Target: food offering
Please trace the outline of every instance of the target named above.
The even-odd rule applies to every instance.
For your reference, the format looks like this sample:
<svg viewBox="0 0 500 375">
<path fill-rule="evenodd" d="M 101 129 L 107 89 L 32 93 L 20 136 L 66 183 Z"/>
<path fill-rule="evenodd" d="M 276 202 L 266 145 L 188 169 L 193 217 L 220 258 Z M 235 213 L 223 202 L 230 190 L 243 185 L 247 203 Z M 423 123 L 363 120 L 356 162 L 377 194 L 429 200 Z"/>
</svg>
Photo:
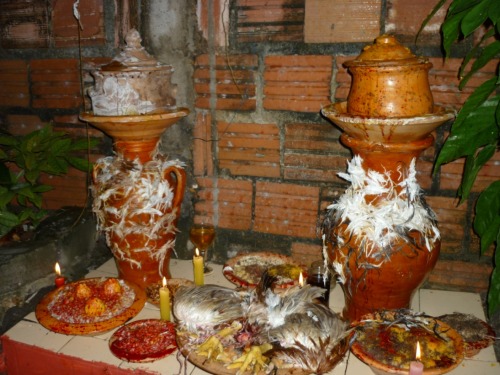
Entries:
<svg viewBox="0 0 500 375">
<path fill-rule="evenodd" d="M 168 321 L 157 319 L 145 319 L 135 321 L 125 325 L 117 330 L 112 336 L 109 342 L 110 351 L 118 358 L 130 362 L 144 363 L 158 360 L 165 357 L 173 352 L 177 349 L 175 330 L 175 324 Z"/>
<path fill-rule="evenodd" d="M 160 303 L 159 288 L 162 287 L 162 282 L 158 282 L 147 286 L 145 291 L 147 298 L 147 302 L 159 307 Z M 167 284 L 166 286 L 169 290 L 171 296 L 175 299 L 175 295 L 181 286 L 193 286 L 194 282 L 190 280 L 182 278 L 173 278 L 167 280 Z"/>
<path fill-rule="evenodd" d="M 278 293 L 266 286 L 264 282 L 258 288 L 236 289 L 213 285 L 196 286 L 180 289 L 174 302 L 174 315 L 176 319 L 177 340 L 180 352 L 185 356 L 185 360 L 208 372 L 218 375 L 254 375 L 271 374 L 286 375 L 325 374 L 330 372 L 343 357 L 348 349 L 349 337 L 348 324 L 337 314 L 322 304 L 314 302 L 321 293 L 321 289 L 309 285 L 292 287 Z"/>
<path fill-rule="evenodd" d="M 255 253 L 241 254 L 227 261 L 223 268 L 223 274 L 228 280 L 239 287 L 252 288 L 256 287 L 266 270 L 270 276 L 276 277 L 276 281 L 273 286 L 277 288 L 287 288 L 298 284 L 301 272 L 306 279 L 307 275 L 307 271 L 290 257 L 284 255 L 267 252 L 257 252 Z"/>
<path fill-rule="evenodd" d="M 495 342 L 496 336 L 495 332 L 491 326 L 484 321 L 470 314 L 456 313 L 443 315 L 438 317 L 439 320 L 447 324 L 457 331 L 463 338 L 465 345 L 465 357 L 472 357 Z"/>
<path fill-rule="evenodd" d="M 146 299 L 145 293 L 136 285 L 128 281 L 115 278 L 90 278 L 67 284 L 47 294 L 38 305 L 35 312 L 38 320 L 45 328 L 58 333 L 77 335 L 83 335 L 101 333 L 119 326 L 138 314 L 144 306 Z"/>
<path fill-rule="evenodd" d="M 464 358 L 464 343 L 461 335 L 447 324 L 433 317 L 416 313 L 402 308 L 401 310 L 388 310 L 366 315 L 358 322 L 353 323 L 355 330 L 351 351 L 362 361 L 369 365 L 376 374 L 408 374 L 411 362 L 415 361 L 417 341 L 419 343 L 421 354 L 419 361 L 423 364 L 425 375 L 435 375 L 447 373 L 458 366 Z"/>
</svg>

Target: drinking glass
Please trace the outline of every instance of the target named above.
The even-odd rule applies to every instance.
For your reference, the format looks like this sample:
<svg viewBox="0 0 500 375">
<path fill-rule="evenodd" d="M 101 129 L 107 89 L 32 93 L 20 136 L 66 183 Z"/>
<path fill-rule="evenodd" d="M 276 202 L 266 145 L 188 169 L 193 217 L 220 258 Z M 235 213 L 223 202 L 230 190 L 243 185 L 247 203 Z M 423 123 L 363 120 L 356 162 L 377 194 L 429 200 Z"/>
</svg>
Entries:
<svg viewBox="0 0 500 375">
<path fill-rule="evenodd" d="M 307 283 L 321 288 L 326 289 L 325 290 L 322 296 L 318 298 L 319 302 L 323 303 L 327 308 L 329 305 L 329 299 L 331 284 L 331 273 L 329 269 L 325 264 L 323 260 L 313 261 L 308 270 Z"/>
<path fill-rule="evenodd" d="M 199 224 L 193 224 L 190 229 L 189 236 L 192 243 L 197 247 L 204 259 L 204 273 L 207 274 L 211 273 L 214 270 L 208 266 L 208 261 L 207 257 L 208 249 L 214 241 L 215 237 L 215 230 L 214 226 L 210 224 L 201 223 Z"/>
</svg>

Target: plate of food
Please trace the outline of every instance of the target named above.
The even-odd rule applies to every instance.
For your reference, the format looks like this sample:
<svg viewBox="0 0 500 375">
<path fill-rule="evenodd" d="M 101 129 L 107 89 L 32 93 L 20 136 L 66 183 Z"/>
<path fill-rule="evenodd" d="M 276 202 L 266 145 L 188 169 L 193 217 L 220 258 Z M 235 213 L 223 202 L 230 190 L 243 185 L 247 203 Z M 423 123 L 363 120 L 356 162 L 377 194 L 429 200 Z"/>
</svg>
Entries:
<svg viewBox="0 0 500 375">
<path fill-rule="evenodd" d="M 470 314 L 456 313 L 446 314 L 438 317 L 439 320 L 447 324 L 457 331 L 463 338 L 465 345 L 465 357 L 472 357 L 495 342 L 496 336 L 495 332 L 491 326 L 484 321 Z"/>
<path fill-rule="evenodd" d="M 294 285 L 298 285 L 301 272 L 305 281 L 307 277 L 306 269 L 291 258 L 284 255 L 268 252 L 256 252 L 237 255 L 226 262 L 223 268 L 223 274 L 229 281 L 238 286 L 242 287 L 251 288 L 257 285 L 266 270 L 270 276 L 276 277 L 276 281 L 274 285 L 277 288 L 287 288 Z"/>
<path fill-rule="evenodd" d="M 355 330 L 351 350 L 359 359 L 369 365 L 375 374 L 408 374 L 411 360 L 415 362 L 417 341 L 419 343 L 421 354 L 420 362 L 424 363 L 424 375 L 435 375 L 447 373 L 458 366 L 464 358 L 464 342 L 460 334 L 447 324 L 435 318 L 403 309 L 404 310 L 388 310 L 366 315 L 358 322 L 353 323 Z"/>
<path fill-rule="evenodd" d="M 223 352 L 218 354 L 216 358 L 208 359 L 206 354 L 200 354 L 188 343 L 194 339 L 192 332 L 182 331 L 177 330 L 177 341 L 180 352 L 184 355 L 187 360 L 196 366 L 211 374 L 218 375 L 265 375 L 271 373 L 278 375 L 308 375 L 312 373 L 296 367 L 288 368 L 280 368 L 278 364 L 265 356 L 261 358 L 268 367 L 261 366 L 257 370 L 258 361 L 254 361 L 248 364 L 247 370 L 241 371 L 242 361 L 237 367 L 238 362 L 233 363 L 228 359 L 236 356 L 238 357 L 244 354 L 236 349 L 237 345 L 229 345 L 227 340 L 223 346 Z M 237 340 L 236 336 L 233 340 Z"/>
<path fill-rule="evenodd" d="M 109 347 L 111 352 L 118 358 L 130 362 L 143 363 L 155 361 L 165 357 L 173 352 L 177 349 L 175 328 L 175 324 L 169 321 L 157 319 L 144 319 L 129 323 L 118 329 L 112 336 L 109 341 Z"/>
<path fill-rule="evenodd" d="M 41 325 L 50 330 L 58 333 L 76 335 L 87 335 L 100 333 L 116 328 L 135 316 L 142 310 L 146 300 L 146 294 L 135 284 L 119 278 L 96 278 L 84 279 L 63 285 L 45 295 L 37 306 L 35 312 L 37 318 Z"/>
<path fill-rule="evenodd" d="M 190 286 L 194 285 L 194 282 L 190 280 L 182 278 L 172 278 L 167 280 L 167 288 L 169 289 L 170 295 L 174 298 L 177 291 L 181 286 Z M 160 302 L 159 298 L 159 288 L 162 287 L 162 282 L 158 282 L 147 286 L 145 290 L 147 298 L 147 302 L 148 302 L 154 305 L 159 306 Z"/>
</svg>

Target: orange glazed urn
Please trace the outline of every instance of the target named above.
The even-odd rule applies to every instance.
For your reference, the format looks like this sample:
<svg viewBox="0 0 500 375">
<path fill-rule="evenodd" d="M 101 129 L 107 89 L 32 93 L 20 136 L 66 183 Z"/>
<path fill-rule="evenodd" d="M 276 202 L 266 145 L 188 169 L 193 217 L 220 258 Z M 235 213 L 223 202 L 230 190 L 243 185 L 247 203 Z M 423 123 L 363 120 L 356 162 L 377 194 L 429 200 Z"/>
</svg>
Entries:
<svg viewBox="0 0 500 375">
<path fill-rule="evenodd" d="M 431 64 L 424 58 L 417 58 L 405 47 L 401 46 L 393 36 L 383 35 L 376 39 L 374 45 L 367 46 L 357 58 L 345 63 L 353 78 L 347 102 L 335 103 L 322 109 L 322 113 L 343 131 L 340 141 L 352 151 L 354 156 L 348 163 L 347 172 L 338 175 L 350 183 L 348 189 L 328 207 L 322 225 L 325 258 L 329 260 L 343 290 L 345 299 L 344 317 L 352 321 L 358 320 L 364 315 L 378 310 L 408 308 L 415 292 L 422 284 L 438 259 L 440 248 L 440 235 L 435 214 L 426 203 L 417 180 L 416 162 L 419 155 L 434 143 L 432 132 L 443 123 L 453 118 L 453 112 L 434 105 L 427 77 Z"/>
<path fill-rule="evenodd" d="M 366 46 L 361 54 L 356 59 L 343 63 L 352 76 L 352 82 L 347 101 L 347 112 L 353 115 L 368 117 L 410 117 L 433 113 L 433 99 L 428 80 L 428 72 L 432 65 L 427 59 L 413 55 L 409 49 L 399 44 L 393 36 L 387 35 L 378 36 L 373 45 Z"/>
<path fill-rule="evenodd" d="M 136 284 L 143 288 L 161 281 L 163 277 L 170 278 L 169 263 L 171 254 L 175 249 L 175 240 L 186 181 L 186 176 L 183 163 L 177 160 L 167 160 L 158 152 L 157 147 L 163 132 L 189 113 L 188 109 L 175 107 L 175 87 L 170 81 L 173 68 L 159 63 L 141 47 L 139 33 L 132 29 L 127 36 L 127 46 L 112 62 L 93 73 L 96 81 L 95 86 L 89 93 L 92 100 L 93 112 L 81 113 L 80 118 L 112 137 L 115 156 L 102 158 L 95 163 L 93 171 L 93 210 L 96 215 L 100 231 L 105 234 L 107 244 L 114 255 L 120 277 Z"/>
</svg>

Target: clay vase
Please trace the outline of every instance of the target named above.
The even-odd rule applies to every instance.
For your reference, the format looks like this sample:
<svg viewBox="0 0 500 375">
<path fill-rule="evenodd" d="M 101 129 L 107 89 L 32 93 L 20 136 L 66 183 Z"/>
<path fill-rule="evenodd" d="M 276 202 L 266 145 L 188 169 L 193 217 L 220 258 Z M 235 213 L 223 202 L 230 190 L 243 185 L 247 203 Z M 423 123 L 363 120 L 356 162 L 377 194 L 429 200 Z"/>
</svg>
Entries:
<svg viewBox="0 0 500 375">
<path fill-rule="evenodd" d="M 163 277 L 170 278 L 169 264 L 171 253 L 174 249 L 177 224 L 185 189 L 186 175 L 181 163 L 177 161 L 169 161 L 156 154 L 156 147 L 164 130 L 188 114 L 188 110 L 182 108 L 174 111 L 146 115 L 126 116 L 95 116 L 91 113 L 83 113 L 80 118 L 113 137 L 113 144 L 116 156 L 100 159 L 95 163 L 93 173 L 93 210 L 97 217 L 99 228 L 105 233 L 107 244 L 115 258 L 120 277 L 135 283 L 143 288 L 161 281 Z"/>
<path fill-rule="evenodd" d="M 432 133 L 438 126 L 454 117 L 454 112 L 434 105 L 426 74 L 431 65 L 425 59 L 415 57 L 391 36 L 384 35 L 376 39 L 374 46 L 367 46 L 355 60 L 345 63 L 353 78 L 347 102 L 336 103 L 324 108 L 321 112 L 344 132 L 339 140 L 353 152 L 353 157 L 348 166 L 348 172 L 340 175 L 351 182 L 351 186 L 329 207 L 322 226 L 325 241 L 324 254 L 330 261 L 344 292 L 345 300 L 344 317 L 352 322 L 358 320 L 364 315 L 379 310 L 409 308 L 412 296 L 434 267 L 440 252 L 440 238 L 435 215 L 426 203 L 416 180 L 415 164 L 419 154 L 434 143 Z"/>
<path fill-rule="evenodd" d="M 433 140 L 431 136 L 416 141 L 405 143 L 375 145 L 369 141 L 353 138 L 346 134 L 342 134 L 341 141 L 363 160 L 363 169 L 368 173 L 377 172 L 389 177 L 392 192 L 388 193 L 365 195 L 365 202 L 371 209 L 375 210 L 387 203 L 388 196 L 402 196 L 404 200 L 408 199 L 408 205 L 418 206 L 417 215 L 421 215 L 422 211 L 429 213 L 428 223 L 422 231 L 410 227 L 406 229 L 402 218 L 397 222 L 401 233 L 391 238 L 390 243 L 372 243 L 366 236 L 352 233 L 348 228 L 350 221 L 337 222 L 328 229 L 327 256 L 333 265 L 342 265 L 340 284 L 343 288 L 345 299 L 344 317 L 352 322 L 358 320 L 364 315 L 378 310 L 389 309 L 409 308 L 412 297 L 434 267 L 439 255 L 440 243 L 436 220 L 433 213 L 423 200 L 419 199 L 412 201 L 406 197 L 404 189 L 399 186 L 410 169 L 411 162 L 419 153 L 432 144 Z M 366 228 L 368 232 L 376 228 Z"/>
</svg>

